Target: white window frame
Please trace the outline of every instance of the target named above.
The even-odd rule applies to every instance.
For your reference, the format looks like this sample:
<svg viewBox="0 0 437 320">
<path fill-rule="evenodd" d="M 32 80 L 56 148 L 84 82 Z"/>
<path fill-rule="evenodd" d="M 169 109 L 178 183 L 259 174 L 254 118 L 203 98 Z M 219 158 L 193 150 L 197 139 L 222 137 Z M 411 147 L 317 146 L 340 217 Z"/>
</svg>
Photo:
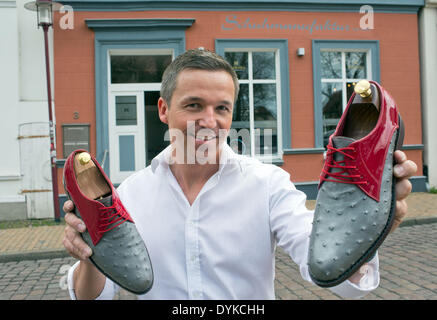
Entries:
<svg viewBox="0 0 437 320">
<path fill-rule="evenodd" d="M 280 66 L 280 50 L 277 48 L 225 48 L 224 52 L 248 52 L 248 79 L 239 79 L 239 84 L 248 84 L 249 90 L 249 107 L 250 117 L 249 122 L 250 126 L 251 152 L 251 157 L 255 157 L 261 161 L 266 162 L 271 162 L 272 160 L 281 159 L 283 151 L 282 148 L 282 110 L 281 89 Z M 255 154 L 256 149 L 255 142 L 255 130 L 253 88 L 253 84 L 276 84 L 277 120 L 276 118 L 277 130 L 277 153 L 272 155 L 259 155 Z M 276 79 L 253 79 L 252 52 L 275 52 L 275 69 Z"/>
</svg>

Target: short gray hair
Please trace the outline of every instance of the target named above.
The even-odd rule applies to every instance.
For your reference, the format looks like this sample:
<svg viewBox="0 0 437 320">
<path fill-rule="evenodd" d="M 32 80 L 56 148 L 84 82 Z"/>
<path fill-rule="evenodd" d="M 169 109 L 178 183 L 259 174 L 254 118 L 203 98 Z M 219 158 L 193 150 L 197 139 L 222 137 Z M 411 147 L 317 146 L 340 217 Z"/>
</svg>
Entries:
<svg viewBox="0 0 437 320">
<path fill-rule="evenodd" d="M 170 106 L 172 96 L 175 89 L 178 75 L 184 70 L 190 69 L 193 70 L 220 71 L 224 71 L 231 75 L 234 83 L 235 93 L 235 101 L 237 100 L 239 89 L 239 84 L 237 74 L 229 63 L 221 56 L 213 52 L 202 49 L 191 49 L 180 55 L 174 60 L 171 63 L 166 69 L 163 74 L 160 95 L 167 103 Z"/>
</svg>

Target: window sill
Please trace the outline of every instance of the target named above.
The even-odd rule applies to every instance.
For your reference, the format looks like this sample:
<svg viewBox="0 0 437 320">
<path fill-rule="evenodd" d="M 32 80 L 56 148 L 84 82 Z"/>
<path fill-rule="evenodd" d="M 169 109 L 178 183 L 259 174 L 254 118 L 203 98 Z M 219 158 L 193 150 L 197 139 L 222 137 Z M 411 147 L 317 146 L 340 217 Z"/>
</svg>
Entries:
<svg viewBox="0 0 437 320">
<path fill-rule="evenodd" d="M 284 163 L 283 159 L 279 157 L 275 157 L 273 158 L 269 158 L 259 159 L 262 163 L 267 164 L 273 164 L 278 166 L 282 166 Z"/>
<path fill-rule="evenodd" d="M 283 152 L 284 155 L 301 154 L 322 154 L 327 150 L 324 148 L 301 148 L 297 149 L 284 149 Z"/>
</svg>

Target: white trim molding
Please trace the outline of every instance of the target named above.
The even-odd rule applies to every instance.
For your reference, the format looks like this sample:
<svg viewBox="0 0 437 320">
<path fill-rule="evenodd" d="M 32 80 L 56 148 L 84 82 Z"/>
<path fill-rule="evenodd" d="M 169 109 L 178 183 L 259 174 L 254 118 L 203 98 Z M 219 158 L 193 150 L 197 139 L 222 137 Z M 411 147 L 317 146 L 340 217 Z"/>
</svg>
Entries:
<svg viewBox="0 0 437 320">
<path fill-rule="evenodd" d="M 23 195 L 18 195 L 14 196 L 10 196 L 0 197 L 0 203 L 25 203 L 26 201 L 26 197 Z"/>
<path fill-rule="evenodd" d="M 21 180 L 22 175 L 18 174 L 13 174 L 15 175 L 0 175 L 0 181 L 17 181 Z"/>
<path fill-rule="evenodd" d="M 15 0 L 11 1 L 3 0 L 4 1 L 0 1 L 0 8 L 15 8 L 17 7 L 16 2 Z"/>
</svg>

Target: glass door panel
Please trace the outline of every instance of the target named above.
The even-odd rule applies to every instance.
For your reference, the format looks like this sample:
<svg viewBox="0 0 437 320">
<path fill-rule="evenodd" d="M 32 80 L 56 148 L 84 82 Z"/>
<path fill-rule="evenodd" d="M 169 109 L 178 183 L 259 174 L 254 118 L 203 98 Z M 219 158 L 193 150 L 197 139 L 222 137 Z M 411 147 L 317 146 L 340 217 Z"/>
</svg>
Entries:
<svg viewBox="0 0 437 320">
<path fill-rule="evenodd" d="M 109 146 L 110 176 L 112 183 L 120 183 L 126 178 L 134 172 L 143 168 L 145 164 L 144 152 L 142 150 L 144 143 L 144 130 L 141 129 L 144 127 L 144 107 L 143 92 L 121 92 L 119 93 L 111 93 L 109 99 Z"/>
</svg>

